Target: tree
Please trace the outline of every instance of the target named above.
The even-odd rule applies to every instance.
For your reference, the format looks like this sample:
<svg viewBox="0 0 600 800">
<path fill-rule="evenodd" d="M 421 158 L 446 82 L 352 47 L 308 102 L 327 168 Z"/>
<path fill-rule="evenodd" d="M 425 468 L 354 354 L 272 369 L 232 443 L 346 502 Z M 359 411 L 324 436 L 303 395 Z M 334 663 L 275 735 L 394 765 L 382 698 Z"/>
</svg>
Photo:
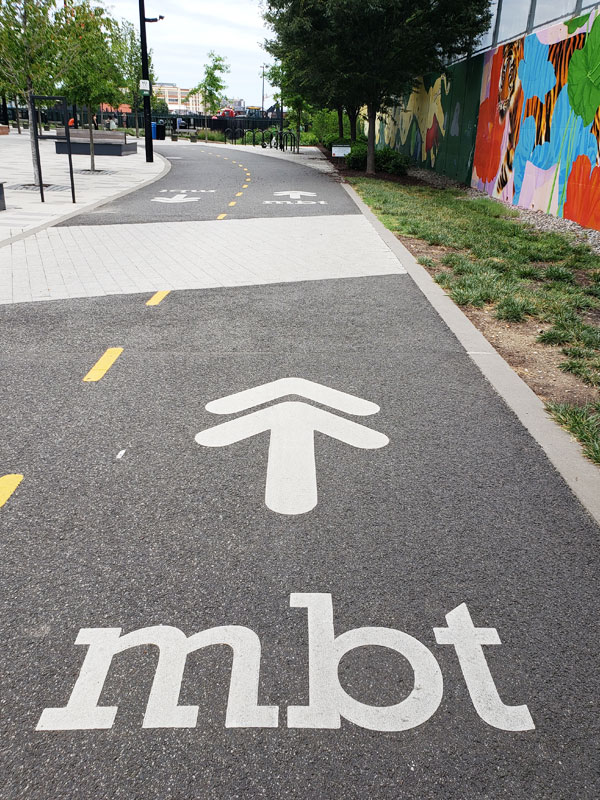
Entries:
<svg viewBox="0 0 600 800">
<path fill-rule="evenodd" d="M 220 75 L 230 72 L 230 68 L 225 58 L 216 54 L 213 50 L 208 53 L 209 63 L 204 65 L 204 79 L 187 94 L 186 101 L 190 96 L 197 95 L 201 97 L 205 115 L 210 114 L 214 114 L 219 110 L 222 92 L 227 86 Z M 208 136 L 208 129 L 205 123 L 205 135 L 206 141 Z"/>
<path fill-rule="evenodd" d="M 431 71 L 442 71 L 450 59 L 469 53 L 478 37 L 486 31 L 490 23 L 489 0 L 347 0 L 267 0 L 265 18 L 275 32 L 275 39 L 265 44 L 270 53 L 282 55 L 295 70 L 297 83 L 311 101 L 328 96 L 338 107 L 341 101 L 354 115 L 359 107 L 366 106 L 369 125 L 367 173 L 374 173 L 375 133 L 377 115 L 395 103 L 397 97 L 412 89 L 418 77 Z"/>
<path fill-rule="evenodd" d="M 65 71 L 63 82 L 66 95 L 75 102 L 87 106 L 90 141 L 91 170 L 95 171 L 95 166 L 92 115 L 100 103 L 106 102 L 117 107 L 124 97 L 120 88 L 123 84 L 123 77 L 118 65 L 118 26 L 101 6 L 92 6 L 89 0 L 83 0 L 75 5 L 65 7 L 63 18 L 63 34 L 65 42 L 77 42 L 69 64 Z"/>
<path fill-rule="evenodd" d="M 143 77 L 142 71 L 141 44 L 139 33 L 134 25 L 126 20 L 122 20 L 115 42 L 118 54 L 119 66 L 123 76 L 124 100 L 129 104 L 134 115 L 136 136 L 139 136 L 139 123 L 138 116 L 143 106 L 143 96 L 139 89 L 140 81 Z M 149 51 L 149 60 L 150 82 L 152 86 L 155 81 L 152 65 L 151 51 Z"/>
<path fill-rule="evenodd" d="M 60 66 L 59 29 L 55 13 L 56 5 L 55 0 L 0 0 L 0 72 L 3 88 L 18 102 L 18 97 L 25 97 L 29 115 L 29 126 L 34 182 L 39 185 L 40 179 L 35 152 L 33 98 L 33 94 L 51 94 L 61 72 Z"/>
<path fill-rule="evenodd" d="M 280 101 L 282 110 L 286 106 L 291 114 L 291 121 L 295 123 L 296 133 L 296 152 L 300 153 L 300 130 L 302 122 L 302 118 L 307 108 L 308 104 L 303 95 L 295 90 L 296 87 L 293 78 L 293 74 L 285 64 L 276 64 L 268 68 L 266 74 L 271 85 L 280 87 L 280 92 L 274 96 Z"/>
<path fill-rule="evenodd" d="M 164 116 L 168 116 L 169 112 L 168 104 L 163 98 L 153 94 L 151 97 L 151 109 L 153 114 Z"/>
</svg>

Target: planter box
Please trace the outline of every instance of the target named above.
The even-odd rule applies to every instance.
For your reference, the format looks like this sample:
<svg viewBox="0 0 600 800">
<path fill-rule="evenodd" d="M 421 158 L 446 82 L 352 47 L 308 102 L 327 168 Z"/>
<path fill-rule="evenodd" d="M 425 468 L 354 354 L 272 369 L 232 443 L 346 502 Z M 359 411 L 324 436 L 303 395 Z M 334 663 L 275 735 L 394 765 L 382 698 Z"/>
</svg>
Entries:
<svg viewBox="0 0 600 800">
<path fill-rule="evenodd" d="M 8 135 L 10 130 L 9 126 L 7 125 L 0 125 L 0 135 Z"/>
</svg>

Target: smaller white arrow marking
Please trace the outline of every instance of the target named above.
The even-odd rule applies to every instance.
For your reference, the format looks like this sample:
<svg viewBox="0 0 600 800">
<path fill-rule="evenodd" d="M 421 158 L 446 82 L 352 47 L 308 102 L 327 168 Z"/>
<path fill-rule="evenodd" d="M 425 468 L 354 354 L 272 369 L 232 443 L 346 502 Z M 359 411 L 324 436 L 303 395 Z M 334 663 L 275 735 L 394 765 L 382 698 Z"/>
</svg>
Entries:
<svg viewBox="0 0 600 800">
<path fill-rule="evenodd" d="M 155 197 L 150 200 L 154 202 L 169 203 L 176 203 L 197 202 L 201 198 L 193 197 L 195 198 L 188 197 L 184 194 L 176 194 L 171 198 Z"/>
<path fill-rule="evenodd" d="M 232 444 L 270 430 L 270 439 L 265 496 L 266 506 L 277 513 L 289 515 L 303 514 L 315 507 L 318 501 L 314 441 L 314 433 L 318 432 L 358 448 L 373 449 L 384 447 L 390 441 L 386 435 L 303 402 L 284 401 L 198 433 L 195 438 L 198 444 L 208 447 L 218 447 Z M 302 378 L 284 378 L 207 403 L 206 409 L 212 413 L 223 414 L 236 413 L 291 394 L 299 395 L 348 413 L 365 416 L 376 413 L 380 410 L 377 404 Z"/>
<path fill-rule="evenodd" d="M 274 192 L 274 196 L 289 196 L 293 200 L 299 200 L 302 196 L 313 197 L 317 196 L 316 193 L 294 190 L 290 191 Z"/>
<path fill-rule="evenodd" d="M 319 432 L 361 449 L 374 449 L 384 447 L 389 441 L 387 436 L 362 425 L 301 402 L 287 401 L 227 422 L 197 434 L 195 439 L 198 444 L 210 447 L 218 447 L 232 444 L 266 431 L 271 430 L 265 494 L 265 505 L 279 514 L 294 515 L 306 513 L 316 506 L 318 501 L 314 443 L 314 432 Z"/>
</svg>

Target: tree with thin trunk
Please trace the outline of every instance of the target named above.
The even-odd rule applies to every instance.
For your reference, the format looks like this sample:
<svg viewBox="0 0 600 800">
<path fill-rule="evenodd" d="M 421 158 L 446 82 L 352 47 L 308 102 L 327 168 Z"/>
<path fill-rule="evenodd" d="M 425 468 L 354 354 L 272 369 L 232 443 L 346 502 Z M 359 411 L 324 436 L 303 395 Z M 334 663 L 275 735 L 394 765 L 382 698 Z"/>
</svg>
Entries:
<svg viewBox="0 0 600 800">
<path fill-rule="evenodd" d="M 223 90 L 227 87 L 221 76 L 231 70 L 225 58 L 217 54 L 213 51 L 209 51 L 208 56 L 209 62 L 204 65 L 204 75 L 203 80 L 188 93 L 186 100 L 190 97 L 196 95 L 200 95 L 204 109 L 205 119 L 205 141 L 208 141 L 207 115 L 212 115 L 219 111 Z"/>
<path fill-rule="evenodd" d="M 62 16 L 64 42 L 77 42 L 71 62 L 66 69 L 63 80 L 65 92 L 72 101 L 87 106 L 91 161 L 90 168 L 95 172 L 95 161 L 92 117 L 99 105 L 105 102 L 117 107 L 123 99 L 122 91 L 123 77 L 118 65 L 117 44 L 119 32 L 115 22 L 102 7 L 93 5 L 87 0 L 82 0 L 76 4 L 66 7 Z"/>
<path fill-rule="evenodd" d="M 296 152 L 300 153 L 300 135 L 303 116 L 306 112 L 308 108 L 308 104 L 303 95 L 295 91 L 295 86 L 292 75 L 285 64 L 276 64 L 268 68 L 266 74 L 271 85 L 280 87 L 280 91 L 277 96 L 281 103 L 282 108 L 287 108 L 290 120 L 294 123 L 296 131 Z"/>
<path fill-rule="evenodd" d="M 59 47 L 59 28 L 56 17 L 56 0 L 0 0 L 0 74 L 2 83 L 14 98 L 16 103 L 19 96 L 24 97 L 28 110 L 34 183 L 39 185 L 40 179 L 36 157 L 34 131 L 35 117 L 33 99 L 33 94 L 51 94 L 60 74 Z M 17 104 L 17 121 L 20 132 L 20 123 Z"/>
<path fill-rule="evenodd" d="M 142 69 L 141 48 L 140 36 L 135 26 L 127 20 L 123 20 L 115 40 L 117 55 L 120 69 L 123 75 L 124 101 L 129 104 L 134 115 L 136 136 L 139 137 L 139 113 L 143 106 L 143 97 L 139 88 L 140 81 L 143 77 Z M 152 65 L 151 50 L 149 56 L 150 82 L 152 86 L 155 81 Z"/>
</svg>

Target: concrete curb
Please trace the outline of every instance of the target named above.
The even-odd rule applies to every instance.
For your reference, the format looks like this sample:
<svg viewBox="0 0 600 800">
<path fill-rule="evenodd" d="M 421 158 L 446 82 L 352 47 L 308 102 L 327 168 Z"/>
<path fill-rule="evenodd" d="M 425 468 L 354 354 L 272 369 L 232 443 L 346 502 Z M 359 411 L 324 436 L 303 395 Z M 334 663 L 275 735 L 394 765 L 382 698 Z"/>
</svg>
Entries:
<svg viewBox="0 0 600 800">
<path fill-rule="evenodd" d="M 398 259 L 424 295 L 488 381 L 544 451 L 547 457 L 594 520 L 600 525 L 600 470 L 584 457 L 581 446 L 548 416 L 541 400 L 513 370 L 481 333 L 395 236 L 379 220 L 350 185 L 342 183 L 343 187 Z"/>
<path fill-rule="evenodd" d="M 134 186 L 88 204 L 81 205 L 75 209 L 50 220 L 28 229 L 7 239 L 0 242 L 0 248 L 26 238 L 39 232 L 78 215 L 93 210 L 151 184 L 163 178 L 171 170 L 171 164 L 169 160 L 158 153 L 154 153 L 154 157 L 156 157 L 163 161 L 163 168 L 160 173 Z"/>
</svg>

